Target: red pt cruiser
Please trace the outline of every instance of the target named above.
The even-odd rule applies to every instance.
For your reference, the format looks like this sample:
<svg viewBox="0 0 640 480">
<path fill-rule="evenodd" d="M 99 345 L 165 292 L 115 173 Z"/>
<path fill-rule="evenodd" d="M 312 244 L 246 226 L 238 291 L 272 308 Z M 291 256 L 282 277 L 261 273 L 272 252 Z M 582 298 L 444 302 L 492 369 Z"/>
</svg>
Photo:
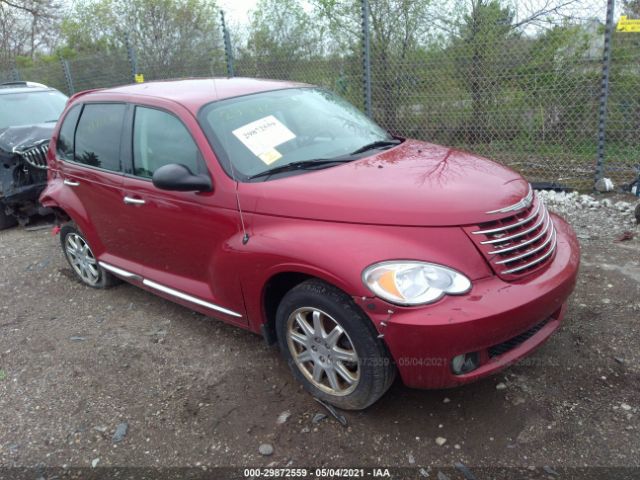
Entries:
<svg viewBox="0 0 640 480">
<path fill-rule="evenodd" d="M 466 383 L 495 372 L 534 350 L 559 327 L 579 266 L 579 246 L 570 225 L 548 211 L 522 176 L 497 163 L 454 149 L 390 135 L 354 107 L 328 91 L 303 84 L 237 78 L 157 82 L 80 93 L 72 98 L 56 128 L 49 150 L 48 186 L 41 196 L 42 204 L 57 211 L 64 254 L 81 281 L 92 287 L 107 287 L 122 279 L 192 309 L 262 334 L 269 343 L 277 342 L 295 377 L 315 396 L 345 409 L 364 409 L 384 394 L 398 373 L 408 387 L 443 388 Z"/>
</svg>

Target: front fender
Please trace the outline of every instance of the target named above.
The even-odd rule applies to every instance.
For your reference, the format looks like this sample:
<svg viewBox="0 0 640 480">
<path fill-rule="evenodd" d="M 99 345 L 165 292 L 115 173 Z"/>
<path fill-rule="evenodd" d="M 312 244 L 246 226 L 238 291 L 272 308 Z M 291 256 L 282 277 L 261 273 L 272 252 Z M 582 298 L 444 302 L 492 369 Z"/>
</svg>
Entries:
<svg viewBox="0 0 640 480">
<path fill-rule="evenodd" d="M 300 273 L 319 278 L 339 288 L 349 295 L 359 297 L 372 295 L 362 281 L 361 274 L 367 266 L 381 261 L 397 259 L 416 259 L 445 265 L 460 271 L 473 280 L 490 276 L 490 269 L 473 244 L 459 227 L 404 227 L 338 223 L 247 214 L 247 223 L 250 227 L 250 238 L 243 251 L 233 262 L 242 273 L 241 280 L 251 326 L 256 332 L 266 320 L 263 307 L 263 298 L 265 286 L 273 276 L 285 272 Z"/>
</svg>

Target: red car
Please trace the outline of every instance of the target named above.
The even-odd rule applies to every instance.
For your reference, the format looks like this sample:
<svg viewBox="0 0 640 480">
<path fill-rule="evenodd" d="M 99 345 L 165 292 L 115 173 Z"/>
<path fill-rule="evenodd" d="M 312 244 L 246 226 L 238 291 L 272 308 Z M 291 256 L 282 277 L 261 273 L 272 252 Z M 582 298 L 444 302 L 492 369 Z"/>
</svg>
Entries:
<svg viewBox="0 0 640 480">
<path fill-rule="evenodd" d="M 406 386 L 422 388 L 445 388 L 467 383 L 497 371 L 534 350 L 559 327 L 579 266 L 579 245 L 569 224 L 548 211 L 521 175 L 494 162 L 458 150 L 390 135 L 351 105 L 326 90 L 295 83 L 236 78 L 156 82 L 81 93 L 72 98 L 56 128 L 49 149 L 48 185 L 40 201 L 58 213 L 63 252 L 80 280 L 90 287 L 107 287 L 121 279 L 200 312 L 263 335 L 269 343 L 277 342 L 293 373 L 312 395 L 346 409 L 362 409 L 372 404 L 388 389 L 398 372 Z"/>
</svg>

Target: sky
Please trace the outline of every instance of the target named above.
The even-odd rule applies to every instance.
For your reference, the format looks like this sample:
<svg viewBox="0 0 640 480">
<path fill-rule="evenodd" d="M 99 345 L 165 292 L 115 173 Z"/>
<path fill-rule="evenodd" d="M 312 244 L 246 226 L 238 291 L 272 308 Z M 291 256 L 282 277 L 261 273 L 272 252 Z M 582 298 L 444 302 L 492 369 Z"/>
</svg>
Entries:
<svg viewBox="0 0 640 480">
<path fill-rule="evenodd" d="M 258 0 L 217 0 L 218 5 L 225 13 L 225 17 L 230 25 L 246 25 L 248 22 L 250 12 L 255 9 Z"/>
</svg>

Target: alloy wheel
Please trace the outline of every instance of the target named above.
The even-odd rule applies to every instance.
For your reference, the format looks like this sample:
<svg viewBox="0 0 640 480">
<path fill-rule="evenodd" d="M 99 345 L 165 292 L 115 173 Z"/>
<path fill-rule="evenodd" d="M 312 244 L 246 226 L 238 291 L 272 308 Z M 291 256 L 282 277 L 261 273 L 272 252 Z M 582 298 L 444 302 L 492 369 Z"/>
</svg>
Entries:
<svg viewBox="0 0 640 480">
<path fill-rule="evenodd" d="M 360 361 L 352 342 L 348 335 L 335 319 L 326 313 L 314 307 L 303 307 L 295 310 L 288 318 L 286 338 L 288 347 L 296 365 L 306 378 L 317 388 L 332 395 L 341 396 L 347 395 L 355 389 L 360 377 Z"/>
<path fill-rule="evenodd" d="M 100 279 L 100 271 L 96 260 L 90 248 L 85 240 L 79 235 L 75 233 L 69 233 L 66 238 L 65 243 L 65 251 L 72 267 L 84 282 L 90 285 L 95 285 Z"/>
</svg>

